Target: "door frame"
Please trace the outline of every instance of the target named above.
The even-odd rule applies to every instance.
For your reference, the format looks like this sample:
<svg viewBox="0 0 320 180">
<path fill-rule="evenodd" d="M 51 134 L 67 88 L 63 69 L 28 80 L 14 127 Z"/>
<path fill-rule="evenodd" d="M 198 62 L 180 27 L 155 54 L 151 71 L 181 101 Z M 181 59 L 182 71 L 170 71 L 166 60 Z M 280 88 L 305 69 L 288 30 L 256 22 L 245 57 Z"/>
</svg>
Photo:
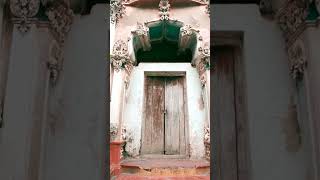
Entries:
<svg viewBox="0 0 320 180">
<path fill-rule="evenodd" d="M 187 90 L 186 85 L 187 87 L 186 75 L 186 71 L 144 71 L 144 77 L 143 84 L 144 88 L 143 93 L 143 112 L 141 124 L 141 142 L 139 151 L 139 155 L 142 156 L 149 158 L 153 158 L 153 157 L 157 158 L 161 157 L 172 158 L 185 158 L 190 157 L 190 153 L 189 134 L 189 126 L 188 111 Z M 183 93 L 184 107 L 185 135 L 185 140 L 186 150 L 184 154 L 174 155 L 150 155 L 142 154 L 142 146 L 144 135 L 145 126 L 146 110 L 146 100 L 147 100 L 145 92 L 147 87 L 146 84 L 147 77 L 151 77 L 149 76 L 157 76 L 162 77 L 166 76 L 171 77 L 178 76 L 183 78 Z"/>
<path fill-rule="evenodd" d="M 238 180 L 250 180 L 252 176 L 251 165 L 249 137 L 250 137 L 247 111 L 247 99 L 246 88 L 247 86 L 245 76 L 245 67 L 243 59 L 243 39 L 244 33 L 241 31 L 211 31 L 211 44 L 213 49 L 216 46 L 224 46 L 232 48 L 234 52 L 234 71 L 235 105 L 236 131 L 237 138 L 240 127 L 242 132 L 241 137 L 241 141 L 242 142 L 237 142 L 238 146 L 237 150 L 238 172 Z M 217 156 L 217 146 L 220 142 L 219 130 L 215 124 L 220 122 L 216 122 L 213 118 L 215 116 L 210 115 L 211 132 L 210 136 L 212 142 L 211 149 L 212 154 L 211 158 L 211 162 L 213 166 L 211 172 L 210 171 L 212 177 L 216 177 L 217 179 L 221 179 L 220 174 L 221 173 L 218 167 L 220 157 Z M 213 106 L 210 106 L 210 112 L 213 112 Z M 212 95 L 210 101 L 212 101 L 215 95 Z M 211 71 L 210 76 L 213 76 L 213 71 Z M 214 85 L 214 82 L 210 82 L 210 84 Z M 210 94 L 214 94 L 214 92 L 210 92 Z M 211 80 L 214 78 L 210 78 Z M 240 147 L 239 143 L 241 143 Z"/>
</svg>

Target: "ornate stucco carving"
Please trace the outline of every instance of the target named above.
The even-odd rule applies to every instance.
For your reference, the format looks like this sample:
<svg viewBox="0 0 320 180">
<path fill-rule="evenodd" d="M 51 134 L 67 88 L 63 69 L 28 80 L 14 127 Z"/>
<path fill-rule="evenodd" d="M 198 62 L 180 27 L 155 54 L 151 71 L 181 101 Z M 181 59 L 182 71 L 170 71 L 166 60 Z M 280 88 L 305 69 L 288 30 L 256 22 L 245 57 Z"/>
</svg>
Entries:
<svg viewBox="0 0 320 180">
<path fill-rule="evenodd" d="M 210 159 L 210 129 L 209 127 L 205 127 L 204 130 L 204 136 L 205 152 L 205 157 L 208 159 Z"/>
<path fill-rule="evenodd" d="M 125 83 L 125 87 L 128 89 L 130 76 L 133 68 L 133 62 L 129 56 L 128 46 L 127 42 L 126 42 L 122 40 L 118 40 L 114 45 L 113 50 L 111 56 L 111 62 L 112 66 L 116 72 L 118 72 L 122 69 L 126 70 L 125 71 L 124 81 Z"/>
<path fill-rule="evenodd" d="M 60 0 L 56 0 L 51 3 L 48 3 L 48 8 L 47 6 L 46 14 L 48 17 L 51 27 L 51 29 L 53 33 L 56 37 L 57 41 L 62 44 L 64 43 L 66 35 L 70 30 L 73 20 L 74 14 L 68 3 L 64 1 Z"/>
<path fill-rule="evenodd" d="M 133 156 L 134 155 L 130 152 L 132 152 L 132 148 L 133 136 L 132 132 L 130 131 L 125 127 L 123 127 L 121 133 L 121 140 L 123 141 L 123 145 L 121 149 L 121 157 Z"/>
<path fill-rule="evenodd" d="M 113 47 L 113 50 L 111 56 L 111 63 L 115 71 L 117 71 L 117 72 L 123 68 L 124 68 L 124 66 L 130 59 L 128 50 L 128 46 L 127 42 L 126 42 L 122 40 L 117 40 L 119 41 L 116 41 Z"/>
<path fill-rule="evenodd" d="M 135 30 L 131 32 L 134 34 L 132 35 L 136 35 L 139 39 L 141 45 L 144 51 L 150 50 L 151 48 L 150 40 L 149 29 L 146 25 L 141 23 L 137 22 L 137 26 Z"/>
<path fill-rule="evenodd" d="M 59 72 L 62 70 L 63 60 L 63 51 L 57 41 L 53 40 L 51 43 L 49 51 L 49 55 L 48 68 L 50 72 L 50 81 L 52 85 L 55 85 L 59 76 Z"/>
<path fill-rule="evenodd" d="M 288 47 L 289 46 L 291 45 L 303 31 L 305 28 L 305 21 L 307 17 L 307 8 L 306 3 L 302 0 L 287 0 L 287 1 L 283 7 L 279 9 L 279 10 L 276 15 L 277 20 L 280 27 L 283 32 L 284 37 Z"/>
<path fill-rule="evenodd" d="M 290 69 L 291 74 L 293 79 L 299 79 L 303 76 L 305 67 L 307 63 L 307 57 L 305 47 L 303 42 L 301 39 L 297 39 L 288 49 L 288 53 Z"/>
<path fill-rule="evenodd" d="M 116 124 L 110 123 L 110 140 L 111 142 L 116 140 L 116 139 L 118 132 L 118 128 Z"/>
<path fill-rule="evenodd" d="M 122 18 L 125 13 L 125 7 L 123 3 L 127 1 L 121 0 L 111 0 L 110 3 L 110 12 L 111 10 L 110 16 L 111 14 L 110 18 L 111 18 L 110 20 L 112 24 L 117 24 L 120 18 Z"/>
<path fill-rule="evenodd" d="M 204 43 L 203 46 L 199 47 L 198 51 L 200 52 L 199 56 L 196 62 L 195 63 L 198 73 L 199 73 L 200 81 L 203 87 L 204 87 L 207 81 L 206 72 L 206 71 L 210 66 L 210 47 L 209 43 Z"/>
<path fill-rule="evenodd" d="M 18 24 L 18 27 L 17 27 L 20 32 L 25 33 L 29 31 L 32 21 L 36 20 L 35 19 L 34 16 L 38 13 L 40 5 L 40 0 L 10 0 L 10 8 L 11 12 L 14 17 L 13 19 L 14 23 Z"/>
<path fill-rule="evenodd" d="M 160 19 L 163 20 L 169 20 L 169 15 L 170 5 L 168 0 L 160 0 L 159 7 L 160 13 L 159 11 L 160 17 Z"/>
<path fill-rule="evenodd" d="M 192 37 L 192 35 L 196 35 L 196 33 L 199 33 L 199 30 L 194 29 L 191 25 L 184 25 L 184 26 L 180 28 L 179 42 L 179 46 L 180 50 L 185 50 L 189 44 Z"/>
</svg>

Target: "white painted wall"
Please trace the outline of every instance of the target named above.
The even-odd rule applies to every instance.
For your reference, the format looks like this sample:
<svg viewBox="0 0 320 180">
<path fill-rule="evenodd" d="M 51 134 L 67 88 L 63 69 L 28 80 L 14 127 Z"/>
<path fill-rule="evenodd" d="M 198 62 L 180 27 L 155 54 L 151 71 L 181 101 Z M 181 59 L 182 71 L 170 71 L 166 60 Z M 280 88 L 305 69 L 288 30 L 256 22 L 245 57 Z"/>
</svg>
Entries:
<svg viewBox="0 0 320 180">
<path fill-rule="evenodd" d="M 247 87 L 246 93 L 248 105 L 248 118 L 249 126 L 252 178 L 254 180 L 281 180 L 285 179 L 296 180 L 308 179 L 308 170 L 305 166 L 310 163 L 305 159 L 308 152 L 304 152 L 303 147 L 298 153 L 290 153 L 286 151 L 285 136 L 282 129 L 282 123 L 288 115 L 288 110 L 291 82 L 290 78 L 287 58 L 285 50 L 284 41 L 280 30 L 278 26 L 275 22 L 261 18 L 257 5 L 244 5 L 230 4 L 228 5 L 216 5 L 212 7 L 214 14 L 211 22 L 211 26 L 214 30 L 225 31 L 244 31 L 243 48 L 243 57 L 245 68 Z M 213 98 L 216 95 L 212 94 Z"/>
<path fill-rule="evenodd" d="M 127 129 L 128 133 L 132 133 L 133 138 L 133 142 L 128 144 L 128 152 L 135 156 L 139 155 L 140 144 L 141 136 L 141 127 L 143 119 L 144 79 L 144 72 L 147 71 L 162 72 L 179 71 L 186 72 L 186 80 L 188 115 L 187 113 L 189 124 L 189 139 L 191 147 L 191 158 L 202 158 L 204 155 L 204 126 L 206 119 L 206 113 L 204 109 L 200 109 L 199 102 L 201 98 L 201 86 L 198 74 L 196 68 L 192 67 L 190 63 L 141 63 L 135 67 L 131 75 L 130 84 L 128 89 L 126 93 L 125 104 L 123 114 L 123 124 Z"/>
</svg>

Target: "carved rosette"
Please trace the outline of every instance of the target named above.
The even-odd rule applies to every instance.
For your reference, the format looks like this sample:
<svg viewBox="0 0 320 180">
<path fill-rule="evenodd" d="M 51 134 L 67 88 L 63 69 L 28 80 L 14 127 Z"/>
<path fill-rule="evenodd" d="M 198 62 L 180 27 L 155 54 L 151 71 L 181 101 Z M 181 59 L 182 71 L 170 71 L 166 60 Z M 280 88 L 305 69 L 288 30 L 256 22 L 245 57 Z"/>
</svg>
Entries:
<svg viewBox="0 0 320 180">
<path fill-rule="evenodd" d="M 284 37 L 288 47 L 289 46 L 291 45 L 303 31 L 305 27 L 305 21 L 307 17 L 308 11 L 307 13 L 307 8 L 306 3 L 302 0 L 287 0 L 287 1 L 283 8 L 280 9 L 276 15 L 277 20 L 280 27 L 283 32 Z"/>
<path fill-rule="evenodd" d="M 169 15 L 170 5 L 168 0 L 160 0 L 159 7 L 160 13 L 159 11 L 160 17 L 160 19 L 163 20 L 169 20 Z"/>
<path fill-rule="evenodd" d="M 307 64 L 307 57 L 304 45 L 302 40 L 298 39 L 288 50 L 289 62 L 290 68 L 290 72 L 292 76 L 293 79 L 297 80 L 303 77 L 305 67 Z"/>
<path fill-rule="evenodd" d="M 73 12 L 69 5 L 64 1 L 60 0 L 56 0 L 49 4 L 48 2 L 48 7 L 46 11 L 46 16 L 47 14 L 51 27 L 51 29 L 56 38 L 59 43 L 63 44 L 65 40 L 65 38 L 70 29 L 73 22 L 74 13 Z"/>
<path fill-rule="evenodd" d="M 208 159 L 210 159 L 210 129 L 209 127 L 205 127 L 204 130 L 204 137 L 205 153 L 205 157 Z"/>
<path fill-rule="evenodd" d="M 195 64 L 198 71 L 200 77 L 200 81 L 202 85 L 202 87 L 204 87 L 207 81 L 206 72 L 207 68 L 208 70 L 210 66 L 210 47 L 209 43 L 204 43 L 204 45 L 197 50 L 200 52 L 200 53 L 199 57 Z"/>
<path fill-rule="evenodd" d="M 179 42 L 179 46 L 180 50 L 185 50 L 189 44 L 192 37 L 192 35 L 197 35 L 195 34 L 200 32 L 200 31 L 193 28 L 192 27 L 191 25 L 184 25 L 184 26 L 180 28 Z"/>
<path fill-rule="evenodd" d="M 145 26 L 146 25 L 138 22 L 137 21 L 137 26 L 136 30 L 132 31 L 132 34 L 138 37 L 144 51 L 150 50 L 151 49 L 150 38 L 149 32 L 149 28 Z"/>
<path fill-rule="evenodd" d="M 38 13 L 40 5 L 40 0 L 10 0 L 10 8 L 11 12 L 14 17 L 13 19 L 14 23 L 18 24 L 18 29 L 21 33 L 25 33 L 28 32 L 31 26 L 32 21 L 36 20 L 35 19 L 34 16 Z"/>
<path fill-rule="evenodd" d="M 126 1 L 120 0 L 111 0 L 110 3 L 111 17 L 110 15 L 111 20 L 110 18 L 112 24 L 117 24 L 120 18 L 122 18 L 125 13 L 125 7 L 123 3 Z"/>
</svg>

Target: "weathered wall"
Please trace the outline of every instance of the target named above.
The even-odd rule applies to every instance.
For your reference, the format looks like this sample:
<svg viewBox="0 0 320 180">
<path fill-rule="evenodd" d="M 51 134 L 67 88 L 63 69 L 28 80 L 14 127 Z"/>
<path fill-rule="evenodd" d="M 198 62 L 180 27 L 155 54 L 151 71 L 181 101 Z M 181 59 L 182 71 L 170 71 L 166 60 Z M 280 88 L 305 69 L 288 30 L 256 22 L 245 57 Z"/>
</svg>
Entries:
<svg viewBox="0 0 320 180">
<path fill-rule="evenodd" d="M 201 104 L 198 103 L 201 102 L 201 85 L 199 80 L 199 76 L 196 69 L 189 63 L 140 63 L 139 66 L 136 66 L 131 74 L 130 85 L 126 93 L 125 103 L 124 107 L 123 116 L 123 126 L 126 127 L 127 131 L 132 134 L 133 140 L 130 144 L 129 142 L 126 150 L 130 153 L 135 156 L 139 155 L 140 144 L 141 136 L 141 127 L 143 119 L 144 79 L 144 71 L 164 72 L 177 71 L 186 72 L 186 78 L 187 110 L 188 108 L 187 118 L 189 129 L 187 132 L 189 132 L 189 140 L 191 151 L 191 158 L 202 158 L 204 155 L 204 136 L 205 112 L 204 108 L 201 108 Z"/>
<path fill-rule="evenodd" d="M 103 166 L 106 150 L 106 139 L 105 135 L 107 131 L 106 127 L 107 121 L 106 107 L 107 93 L 107 68 L 108 64 L 106 58 L 108 46 L 107 25 L 105 20 L 107 12 L 105 4 L 99 4 L 92 7 L 91 14 L 84 16 L 76 15 L 74 22 L 67 37 L 65 49 L 65 57 L 62 74 L 58 85 L 50 93 L 50 101 L 48 124 L 48 136 L 44 167 L 45 172 L 42 179 L 49 180 L 66 180 L 75 179 L 73 180 L 103 179 Z"/>
<path fill-rule="evenodd" d="M 251 175 L 253 180 L 269 180 L 267 179 L 280 180 L 286 179 L 297 180 L 308 179 L 309 173 L 306 164 L 310 164 L 306 157 L 307 151 L 302 147 L 307 146 L 304 141 L 298 152 L 288 152 L 286 148 L 286 135 L 282 129 L 290 125 L 285 123 L 289 115 L 289 107 L 291 87 L 287 57 L 283 38 L 280 30 L 277 24 L 273 21 L 261 18 L 257 5 L 244 5 L 231 4 L 227 5 L 216 5 L 212 7 L 214 14 L 211 22 L 211 26 L 214 30 L 225 31 L 244 31 L 243 46 L 243 59 L 245 67 L 246 88 L 247 88 L 246 94 L 248 106 L 248 115 L 250 142 Z"/>
</svg>

